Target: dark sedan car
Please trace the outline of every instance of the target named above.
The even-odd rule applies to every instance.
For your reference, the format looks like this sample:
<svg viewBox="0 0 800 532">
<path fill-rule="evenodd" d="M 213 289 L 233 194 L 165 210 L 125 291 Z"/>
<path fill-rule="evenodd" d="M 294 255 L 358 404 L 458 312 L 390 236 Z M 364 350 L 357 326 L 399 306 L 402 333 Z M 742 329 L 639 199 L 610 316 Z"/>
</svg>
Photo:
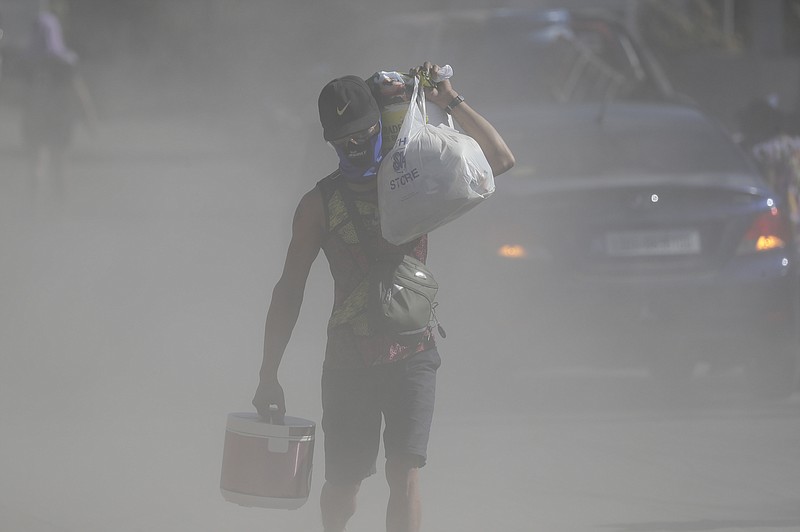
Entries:
<svg viewBox="0 0 800 532">
<path fill-rule="evenodd" d="M 498 179 L 496 195 L 467 215 L 432 234 L 431 262 L 442 282 L 441 315 L 456 342 L 490 353 L 491 363 L 511 370 L 543 364 L 615 364 L 648 367 L 655 376 L 673 381 L 690 377 L 699 361 L 715 367 L 744 366 L 759 391 L 776 396 L 791 391 L 797 360 L 797 272 L 794 231 L 781 198 L 769 188 L 751 161 L 720 127 L 695 107 L 678 101 L 655 63 L 616 22 L 603 17 L 564 11 L 491 10 L 408 17 L 394 26 L 416 45 L 419 56 L 453 63 L 459 88 L 498 127 L 517 157 L 517 168 Z"/>
</svg>

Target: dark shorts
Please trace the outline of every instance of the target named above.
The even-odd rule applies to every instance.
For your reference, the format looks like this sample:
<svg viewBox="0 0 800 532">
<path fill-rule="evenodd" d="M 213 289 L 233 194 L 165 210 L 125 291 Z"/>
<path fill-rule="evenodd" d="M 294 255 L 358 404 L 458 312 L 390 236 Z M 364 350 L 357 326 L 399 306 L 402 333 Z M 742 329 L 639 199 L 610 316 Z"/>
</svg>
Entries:
<svg viewBox="0 0 800 532">
<path fill-rule="evenodd" d="M 383 436 L 386 457 L 411 455 L 417 458 L 419 468 L 425 464 L 427 457 L 427 447 L 434 408 L 436 372 L 441 362 L 436 348 L 413 355 L 402 361 L 367 368 L 324 370 L 322 378 L 322 398 L 326 480 L 332 483 L 357 483 L 375 473 L 383 418 L 386 425 Z"/>
</svg>

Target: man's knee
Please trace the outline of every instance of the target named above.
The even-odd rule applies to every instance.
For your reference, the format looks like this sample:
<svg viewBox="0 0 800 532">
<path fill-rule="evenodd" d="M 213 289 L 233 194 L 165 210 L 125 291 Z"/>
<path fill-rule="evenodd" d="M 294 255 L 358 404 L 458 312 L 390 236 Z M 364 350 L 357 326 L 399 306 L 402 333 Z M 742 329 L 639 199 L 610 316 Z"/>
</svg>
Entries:
<svg viewBox="0 0 800 532">
<path fill-rule="evenodd" d="M 421 457 L 410 454 L 401 454 L 387 457 L 385 469 L 387 481 L 390 485 L 406 485 L 410 482 L 416 481 L 418 475 L 418 471 L 421 466 Z"/>
<path fill-rule="evenodd" d="M 322 490 L 323 504 L 326 499 L 333 503 L 341 503 L 347 501 L 354 500 L 360 488 L 361 483 L 333 483 L 325 481 Z"/>
</svg>

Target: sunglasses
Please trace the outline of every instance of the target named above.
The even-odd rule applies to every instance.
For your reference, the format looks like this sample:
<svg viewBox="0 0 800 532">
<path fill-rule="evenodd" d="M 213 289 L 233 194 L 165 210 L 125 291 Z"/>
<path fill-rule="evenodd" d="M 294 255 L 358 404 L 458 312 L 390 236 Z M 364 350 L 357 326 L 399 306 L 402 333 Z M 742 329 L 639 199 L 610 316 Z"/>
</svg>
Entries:
<svg viewBox="0 0 800 532">
<path fill-rule="evenodd" d="M 331 144 L 337 147 L 344 147 L 350 143 L 360 144 L 364 143 L 376 135 L 379 129 L 379 122 L 369 128 L 335 140 L 330 141 Z"/>
</svg>

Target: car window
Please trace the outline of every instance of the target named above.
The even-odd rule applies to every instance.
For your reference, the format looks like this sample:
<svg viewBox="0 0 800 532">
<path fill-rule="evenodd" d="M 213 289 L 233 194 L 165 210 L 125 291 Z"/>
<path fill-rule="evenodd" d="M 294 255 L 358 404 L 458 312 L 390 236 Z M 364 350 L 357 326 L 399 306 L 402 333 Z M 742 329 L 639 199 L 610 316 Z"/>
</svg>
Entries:
<svg viewBox="0 0 800 532">
<path fill-rule="evenodd" d="M 527 130 L 526 139 L 526 159 L 535 162 L 533 177 L 552 178 L 588 177 L 602 175 L 681 174 L 756 174 L 751 162 L 722 132 L 700 117 L 672 116 L 665 110 L 664 116 L 649 115 L 646 136 L 635 120 L 626 123 L 613 109 L 609 109 L 607 123 L 589 124 L 585 121 L 575 121 L 573 127 L 549 128 L 544 123 Z M 591 109 L 591 116 L 599 116 L 602 107 Z M 660 127 L 653 127 L 654 121 L 660 121 Z"/>
</svg>

